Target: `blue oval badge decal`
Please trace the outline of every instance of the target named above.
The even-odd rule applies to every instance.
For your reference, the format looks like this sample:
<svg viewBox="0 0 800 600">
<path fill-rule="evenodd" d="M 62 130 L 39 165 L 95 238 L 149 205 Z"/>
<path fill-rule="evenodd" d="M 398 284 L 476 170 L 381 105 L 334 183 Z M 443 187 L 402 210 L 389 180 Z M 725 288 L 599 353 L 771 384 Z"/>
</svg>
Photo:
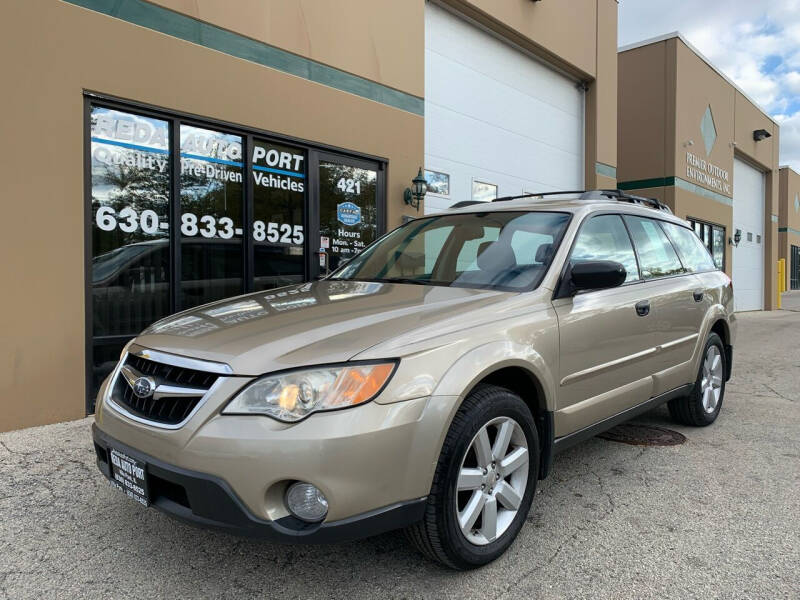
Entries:
<svg viewBox="0 0 800 600">
<path fill-rule="evenodd" d="M 349 226 L 356 225 L 361 222 L 361 210 L 359 206 L 352 202 L 344 202 L 337 205 L 337 219 L 342 223 Z"/>
</svg>

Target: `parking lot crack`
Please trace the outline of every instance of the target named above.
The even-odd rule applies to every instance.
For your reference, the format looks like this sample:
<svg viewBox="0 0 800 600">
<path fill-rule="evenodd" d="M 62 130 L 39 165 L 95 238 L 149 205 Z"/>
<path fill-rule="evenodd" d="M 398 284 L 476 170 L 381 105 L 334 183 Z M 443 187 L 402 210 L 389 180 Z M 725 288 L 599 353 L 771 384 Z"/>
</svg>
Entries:
<svg viewBox="0 0 800 600">
<path fill-rule="evenodd" d="M 766 388 L 774 394 L 779 397 L 790 402 L 794 402 L 794 399 L 786 397 L 772 387 L 766 384 L 763 384 L 765 388 Z"/>
</svg>

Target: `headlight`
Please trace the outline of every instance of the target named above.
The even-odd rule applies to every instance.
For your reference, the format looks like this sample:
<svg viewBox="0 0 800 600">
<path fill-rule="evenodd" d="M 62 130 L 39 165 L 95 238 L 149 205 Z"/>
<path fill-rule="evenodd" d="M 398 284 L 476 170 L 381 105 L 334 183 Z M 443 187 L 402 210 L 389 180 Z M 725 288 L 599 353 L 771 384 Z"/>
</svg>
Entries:
<svg viewBox="0 0 800 600">
<path fill-rule="evenodd" d="M 248 385 L 225 407 L 222 414 L 263 414 L 285 422 L 296 422 L 315 412 L 331 410 L 359 405 L 371 400 L 382 390 L 395 370 L 396 362 L 341 365 L 266 375 Z"/>
</svg>

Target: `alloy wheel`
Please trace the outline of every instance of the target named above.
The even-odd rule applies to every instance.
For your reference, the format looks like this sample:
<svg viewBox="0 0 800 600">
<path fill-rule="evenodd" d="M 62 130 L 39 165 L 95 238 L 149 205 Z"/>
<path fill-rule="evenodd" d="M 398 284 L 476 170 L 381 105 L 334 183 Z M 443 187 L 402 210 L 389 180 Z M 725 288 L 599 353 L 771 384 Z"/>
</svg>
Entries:
<svg viewBox="0 0 800 600">
<path fill-rule="evenodd" d="M 713 413 L 716 409 L 718 405 L 722 391 L 723 373 L 723 362 L 719 348 L 715 345 L 710 345 L 706 352 L 702 369 L 702 375 L 700 384 L 701 388 L 702 406 L 706 413 Z"/>
<path fill-rule="evenodd" d="M 498 539 L 510 526 L 517 514 L 527 487 L 529 454 L 527 440 L 523 430 L 514 419 L 507 417 L 497 417 L 481 427 L 470 443 L 462 460 L 458 478 L 455 510 L 458 524 L 462 533 L 469 542 L 476 545 L 486 545 Z"/>
</svg>

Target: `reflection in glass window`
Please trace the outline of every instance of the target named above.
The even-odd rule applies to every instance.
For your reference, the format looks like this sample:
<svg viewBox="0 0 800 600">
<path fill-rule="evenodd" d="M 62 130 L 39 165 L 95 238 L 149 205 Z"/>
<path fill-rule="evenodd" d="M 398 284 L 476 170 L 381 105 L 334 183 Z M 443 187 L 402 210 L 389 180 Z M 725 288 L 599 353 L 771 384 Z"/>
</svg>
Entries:
<svg viewBox="0 0 800 600">
<path fill-rule="evenodd" d="M 450 189 L 449 185 L 450 179 L 448 174 L 425 169 L 424 174 L 427 185 L 427 192 L 430 193 L 447 196 L 450 194 Z"/>
<path fill-rule="evenodd" d="M 625 220 L 628 224 L 638 254 L 642 277 L 647 279 L 678 274 L 685 271 L 672 245 L 661 228 L 659 222 L 655 220 L 626 215 Z"/>
<path fill-rule="evenodd" d="M 181 281 L 182 307 L 187 308 L 239 294 L 243 291 L 243 188 L 242 137 L 183 124 L 180 127 L 181 151 L 180 198 L 181 218 L 180 227 L 182 243 L 181 257 L 182 265 Z"/>
<path fill-rule="evenodd" d="M 375 170 L 361 168 L 347 164 L 321 161 L 319 167 L 320 236 L 328 238 L 329 269 L 334 270 L 343 260 L 348 260 L 377 238 L 378 223 L 377 214 L 377 174 Z"/>
<path fill-rule="evenodd" d="M 474 180 L 472 181 L 472 200 L 481 201 L 490 201 L 497 198 L 497 185 Z"/>
<path fill-rule="evenodd" d="M 725 241 L 725 228 L 718 226 L 712 226 L 712 236 L 711 249 L 715 264 L 720 269 L 724 269 Z"/>
<path fill-rule="evenodd" d="M 571 258 L 572 263 L 597 260 L 607 260 L 617 262 L 624 266 L 627 274 L 625 282 L 639 280 L 639 273 L 635 254 L 629 236 L 620 216 L 616 215 L 600 215 L 592 218 L 582 226 L 576 239 Z"/>
<path fill-rule="evenodd" d="M 672 223 L 661 222 L 662 226 L 680 255 L 681 260 L 685 268 L 691 272 L 702 272 L 715 270 L 716 267 L 712 258 L 707 249 L 696 235 L 691 230 Z"/>
<path fill-rule="evenodd" d="M 697 235 L 703 244 L 711 253 L 715 264 L 718 269 L 724 269 L 726 238 L 725 228 L 723 226 L 695 220 L 690 218 L 689 221 Z"/>
<path fill-rule="evenodd" d="M 253 209 L 254 221 L 252 234 L 254 242 L 254 290 L 262 290 L 302 282 L 305 274 L 304 249 L 305 236 L 304 227 L 304 212 L 306 193 L 306 156 L 302 149 L 260 140 L 254 140 L 252 160 L 253 178 Z"/>
<path fill-rule="evenodd" d="M 92 289 L 92 329 L 95 340 L 93 352 L 95 389 L 111 370 L 126 340 L 169 312 L 169 227 L 170 161 L 169 124 L 165 121 L 108 108 L 92 107 L 90 119 L 90 132 L 92 239 L 91 285 Z"/>
</svg>

